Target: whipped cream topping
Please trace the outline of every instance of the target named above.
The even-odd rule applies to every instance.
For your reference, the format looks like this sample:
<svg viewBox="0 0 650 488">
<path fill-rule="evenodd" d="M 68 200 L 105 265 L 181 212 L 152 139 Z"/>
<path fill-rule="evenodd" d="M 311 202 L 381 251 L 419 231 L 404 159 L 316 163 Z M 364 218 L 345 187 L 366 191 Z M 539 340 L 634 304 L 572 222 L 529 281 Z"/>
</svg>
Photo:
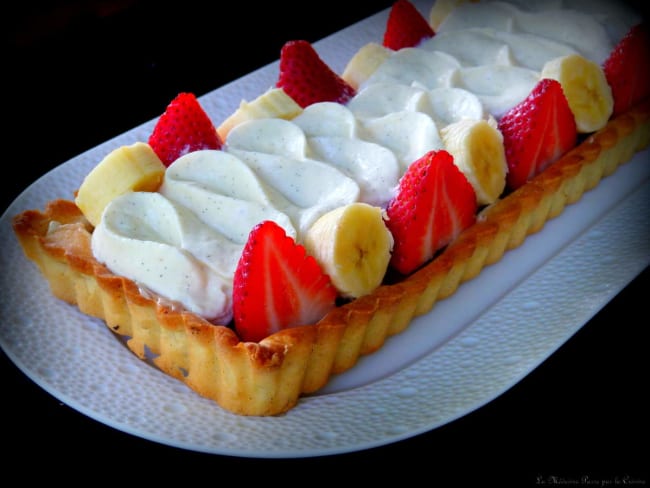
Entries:
<svg viewBox="0 0 650 488">
<path fill-rule="evenodd" d="M 544 2 L 531 2 L 532 11 L 524 1 L 520 7 L 504 2 L 496 1 L 492 2 L 477 2 L 463 3 L 453 10 L 439 27 L 437 34 L 457 33 L 474 28 L 484 28 L 509 34 L 501 37 L 511 49 L 518 49 L 521 54 L 535 54 L 534 52 L 526 53 L 527 48 L 535 46 L 515 45 L 519 38 L 525 41 L 530 38 L 535 44 L 535 38 L 547 39 L 569 47 L 586 57 L 601 64 L 610 53 L 613 43 L 603 24 L 591 13 L 593 7 L 585 8 L 582 12 L 571 8 L 560 9 Z M 544 48 L 543 42 L 536 47 Z"/>
<path fill-rule="evenodd" d="M 115 273 L 129 278 L 138 284 L 164 298 L 181 304 L 192 312 L 225 324 L 232 319 L 232 276 L 243 247 L 203 224 L 191 210 L 168 199 L 156 192 L 132 192 L 114 199 L 105 209 L 101 221 L 92 234 L 92 249 L 95 257 Z"/>
<path fill-rule="evenodd" d="M 622 19 L 616 32 L 629 29 L 638 19 L 623 9 L 606 2 L 601 14 L 584 13 L 594 11 L 590 3 L 583 13 L 570 7 L 560 10 L 559 6 L 545 2 L 517 5 L 497 1 L 463 2 L 441 23 L 435 36 L 423 42 L 416 48 L 403 49 L 392 54 L 363 84 L 362 89 L 374 83 L 416 84 L 431 89 L 455 87 L 464 89 L 476 95 L 488 113 L 499 118 L 528 95 L 540 79 L 540 75 L 545 63 L 554 58 L 577 53 L 602 65 L 618 40 L 602 23 L 615 18 Z"/>
<path fill-rule="evenodd" d="M 360 88 L 358 94 L 346 105 L 317 102 L 292 120 L 272 119 L 251 120 L 232 128 L 221 151 L 197 151 L 181 157 L 167 169 L 162 187 L 155 193 L 130 193 L 111 201 L 92 237 L 93 254 L 114 272 L 132 279 L 139 285 L 216 323 L 228 323 L 232 317 L 232 278 L 251 227 L 264 219 L 274 220 L 299 242 L 315 220 L 330 210 L 357 201 L 384 207 L 393 195 L 398 182 L 408 165 L 430 150 L 445 148 L 439 132 L 446 126 L 465 119 L 476 120 L 499 117 L 531 92 L 546 61 L 575 51 L 599 62 L 608 55 L 615 42 L 638 19 L 608 2 L 580 4 L 581 0 L 532 3 L 522 0 L 510 4 L 485 1 L 463 3 L 441 25 L 435 36 L 416 47 L 393 52 Z M 608 8 L 596 11 L 594 5 L 603 3 Z"/>
<path fill-rule="evenodd" d="M 233 129 L 228 136 L 225 151 L 236 156 L 254 172 L 263 184 L 271 204 L 282 213 L 287 214 L 301 236 L 313 223 L 319 217 L 328 211 L 357 200 L 360 192 L 358 183 L 333 165 L 307 157 L 307 142 L 305 134 L 296 124 L 282 119 L 260 119 L 241 124 Z"/>
</svg>

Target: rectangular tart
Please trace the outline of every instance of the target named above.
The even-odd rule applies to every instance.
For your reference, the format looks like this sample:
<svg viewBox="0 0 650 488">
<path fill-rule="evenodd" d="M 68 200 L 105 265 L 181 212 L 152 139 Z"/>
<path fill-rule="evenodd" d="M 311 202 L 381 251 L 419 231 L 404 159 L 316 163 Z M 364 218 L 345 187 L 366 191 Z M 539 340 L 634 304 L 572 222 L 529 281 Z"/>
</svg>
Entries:
<svg viewBox="0 0 650 488">
<path fill-rule="evenodd" d="M 226 410 L 242 415 L 265 416 L 282 414 L 295 406 L 302 396 L 315 392 L 327 384 L 331 376 L 352 368 L 361 356 L 378 351 L 389 337 L 406 329 L 414 317 L 429 312 L 437 302 L 453 294 L 461 283 L 474 277 L 485 267 L 500 260 L 507 251 L 521 245 L 527 236 L 540 231 L 548 220 L 561 214 L 566 205 L 576 202 L 581 196 L 650 143 L 650 101 L 646 100 L 630 111 L 610 121 L 606 127 L 590 136 L 531 181 L 483 210 L 477 221 L 426 265 L 400 282 L 382 285 L 373 293 L 336 308 L 315 324 L 287 329 L 271 335 L 258 343 L 242 342 L 230 327 L 212 324 L 174 304 L 141 290 L 136 283 L 112 273 L 92 256 L 90 244 L 92 227 L 72 200 L 56 200 L 49 202 L 44 210 L 27 210 L 13 217 L 13 229 L 26 256 L 37 265 L 57 298 L 75 305 L 85 314 L 101 319 L 112 332 L 124 338 L 130 350 L 143 360 L 150 351 L 154 362 L 162 371 L 183 382 L 199 394 L 213 400 Z"/>
</svg>

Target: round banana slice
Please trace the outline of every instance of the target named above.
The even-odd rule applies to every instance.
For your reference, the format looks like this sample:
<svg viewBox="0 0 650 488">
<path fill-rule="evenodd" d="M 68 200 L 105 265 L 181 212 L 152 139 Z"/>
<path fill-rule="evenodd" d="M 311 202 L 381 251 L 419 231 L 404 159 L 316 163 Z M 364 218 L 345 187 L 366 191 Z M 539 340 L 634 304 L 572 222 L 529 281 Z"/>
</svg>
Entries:
<svg viewBox="0 0 650 488">
<path fill-rule="evenodd" d="M 156 191 L 162 182 L 165 173 L 166 167 L 148 144 L 141 142 L 137 142 L 131 145 L 119 147 L 110 152 L 85 178 L 77 192 L 75 199 L 75 203 L 90 223 L 95 227 L 99 224 L 104 209 L 114 198 L 131 191 Z"/>
<path fill-rule="evenodd" d="M 347 64 L 342 74 L 342 78 L 357 91 L 360 87 L 381 64 L 390 56 L 392 51 L 380 44 L 374 42 L 370 42 L 360 48 Z"/>
<path fill-rule="evenodd" d="M 355 202 L 330 211 L 319 218 L 307 231 L 304 242 L 308 254 L 312 255 L 330 277 L 341 296 L 348 298 L 356 298 L 370 293 L 380 285 L 384 277 L 390 260 L 393 243 L 393 237 L 383 221 L 383 209 L 360 202 Z"/>
<path fill-rule="evenodd" d="M 241 101 L 240 105 L 235 112 L 228 117 L 217 129 L 221 139 L 225 141 L 231 129 L 241 123 L 250 120 L 264 118 L 279 118 L 288 120 L 298 115 L 303 110 L 300 106 L 280 88 L 273 87 L 264 92 L 251 102 Z"/>
<path fill-rule="evenodd" d="M 557 80 L 561 85 L 570 107 L 574 115 L 578 132 L 583 133 L 590 133 L 598 130 L 605 126 L 613 112 L 614 101 L 611 90 L 601 66 L 594 62 L 576 53 L 556 58 L 547 62 L 544 66 L 541 73 L 541 78 L 551 78 Z"/>
<path fill-rule="evenodd" d="M 464 119 L 446 126 L 441 131 L 441 135 L 445 149 L 453 156 L 455 164 L 465 175 L 475 191 L 479 205 L 485 205 L 490 204 L 497 200 L 505 189 L 506 181 L 507 165 L 502 135 L 495 125 L 485 120 Z"/>
<path fill-rule="evenodd" d="M 436 0 L 431 9 L 429 15 L 429 23 L 434 30 L 437 31 L 443 22 L 451 12 L 454 9 L 467 1 L 468 0 Z"/>
</svg>

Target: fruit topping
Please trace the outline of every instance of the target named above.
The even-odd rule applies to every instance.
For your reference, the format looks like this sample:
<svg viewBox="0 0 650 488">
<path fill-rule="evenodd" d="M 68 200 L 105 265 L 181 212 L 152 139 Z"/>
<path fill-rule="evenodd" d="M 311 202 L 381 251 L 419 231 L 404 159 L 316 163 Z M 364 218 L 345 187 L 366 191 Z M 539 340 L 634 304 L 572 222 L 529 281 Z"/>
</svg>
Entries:
<svg viewBox="0 0 650 488">
<path fill-rule="evenodd" d="M 324 273 L 314 258 L 306 253 L 305 248 L 286 235 L 285 230 L 273 221 L 267 220 L 255 225 L 250 233 L 235 271 L 233 282 L 233 313 L 236 330 L 242 341 L 258 342 L 267 336 L 285 328 L 315 323 L 334 307 L 337 293 L 328 275 Z"/>
<path fill-rule="evenodd" d="M 263 118 L 278 118 L 290 120 L 301 113 L 302 109 L 284 90 L 276 87 L 272 87 L 250 102 L 242 100 L 237 110 L 226 119 L 217 129 L 220 136 L 224 142 L 227 138 L 228 134 L 232 128 L 246 121 Z"/>
<path fill-rule="evenodd" d="M 397 50 L 408 47 L 414 47 L 420 44 L 424 40 L 431 38 L 435 34 L 428 22 L 410 1 L 406 0 L 398 0 L 392 5 L 388 18 L 382 44 L 383 46 L 393 50 Z"/>
<path fill-rule="evenodd" d="M 462 119 L 444 127 L 441 131 L 442 138 L 445 149 L 453 155 L 454 162 L 465 175 L 474 188 L 479 206 L 494 203 L 502 194 L 506 184 L 507 166 L 503 144 L 503 135 L 495 128 L 496 123 L 492 123 L 485 120 Z"/>
<path fill-rule="evenodd" d="M 354 89 L 358 90 L 361 85 L 366 81 L 391 54 L 391 50 L 375 42 L 370 42 L 360 48 L 349 61 L 342 74 L 342 78 L 351 85 Z"/>
<path fill-rule="evenodd" d="M 436 252 L 451 242 L 461 231 L 474 223 L 476 219 L 477 201 L 473 188 L 463 173 L 454 163 L 451 154 L 444 150 L 429 152 L 411 164 L 400 180 L 395 197 L 389 203 L 387 209 L 387 225 L 393 236 L 395 241 L 391 262 L 391 266 L 402 274 L 409 274 L 432 258 Z"/>
<path fill-rule="evenodd" d="M 613 116 L 619 115 L 650 94 L 650 35 L 647 23 L 642 23 L 635 26 L 621 39 L 603 65 L 607 80 L 612 89 L 614 101 Z"/>
<path fill-rule="evenodd" d="M 148 142 L 164 164 L 168 166 L 181 156 L 190 152 L 203 149 L 219 149 L 224 145 L 211 120 L 199 103 L 194 94 L 182 92 L 172 100 L 158 120 L 149 138 Z"/>
<path fill-rule="evenodd" d="M 342 297 L 355 298 L 371 293 L 381 284 L 389 264 L 394 239 L 385 224 L 382 208 L 359 202 L 355 202 L 330 211 L 322 216 L 309 228 L 305 238 L 305 247 L 311 256 L 312 254 L 330 278 Z"/>
<path fill-rule="evenodd" d="M 132 191 L 156 191 L 162 182 L 166 169 L 164 165 L 148 144 L 141 142 L 137 142 L 131 145 L 119 147 L 113 150 L 88 173 L 77 192 L 75 202 L 77 206 L 92 225 L 96 227 L 100 221 L 105 207 L 114 199 L 119 196 Z"/>
<path fill-rule="evenodd" d="M 578 54 L 571 54 L 553 59 L 545 63 L 540 78 L 551 78 L 560 82 L 565 96 L 574 115 L 578 132 L 583 133 L 589 133 L 597 131 L 606 125 L 612 113 L 614 103 L 611 90 L 601 66 L 594 62 Z"/>
<path fill-rule="evenodd" d="M 433 29 L 437 31 L 441 25 L 453 10 L 458 7 L 467 2 L 469 0 L 435 0 L 435 1 L 429 12 L 429 23 Z"/>
<path fill-rule="evenodd" d="M 356 90 L 335 72 L 323 61 L 310 43 L 303 40 L 293 40 L 284 44 L 281 50 L 279 72 L 279 76 L 276 84 L 276 88 L 281 88 L 303 108 L 317 102 L 335 102 L 344 104 L 356 94 Z"/>
<path fill-rule="evenodd" d="M 503 135 L 508 170 L 506 184 L 512 190 L 517 189 L 539 173 L 569 150 L 574 147 L 577 141 L 577 131 L 575 119 L 559 82 L 549 78 L 544 78 L 538 82 L 529 95 L 505 114 L 500 120 L 498 126 Z"/>
</svg>

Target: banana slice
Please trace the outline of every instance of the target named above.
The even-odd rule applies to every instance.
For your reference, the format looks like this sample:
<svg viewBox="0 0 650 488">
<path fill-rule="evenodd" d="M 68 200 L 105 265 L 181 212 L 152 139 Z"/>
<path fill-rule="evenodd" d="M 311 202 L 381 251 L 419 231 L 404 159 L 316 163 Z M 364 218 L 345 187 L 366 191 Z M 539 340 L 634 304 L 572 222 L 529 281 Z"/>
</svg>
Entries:
<svg viewBox="0 0 650 488">
<path fill-rule="evenodd" d="M 356 90 L 367 80 L 370 76 L 391 54 L 391 50 L 377 43 L 371 42 L 360 48 L 350 60 L 346 66 L 341 77 Z"/>
<path fill-rule="evenodd" d="M 104 209 L 114 198 L 131 191 L 156 191 L 162 182 L 165 173 L 166 167 L 148 144 L 141 142 L 137 142 L 131 145 L 119 147 L 107 155 L 85 178 L 77 192 L 75 199 L 75 203 L 90 223 L 95 227 L 99 224 Z"/>
<path fill-rule="evenodd" d="M 614 101 L 611 90 L 601 66 L 596 63 L 577 54 L 572 54 L 556 58 L 547 62 L 544 66 L 541 73 L 541 78 L 551 78 L 560 82 L 569 105 L 574 115 L 578 132 L 585 133 L 590 133 L 598 130 L 605 126 L 613 112 Z"/>
<path fill-rule="evenodd" d="M 290 119 L 298 115 L 303 110 L 294 100 L 285 93 L 283 89 L 274 87 L 268 90 L 250 102 L 242 101 L 238 109 L 225 120 L 217 129 L 221 139 L 225 141 L 230 130 L 235 126 L 247 120 L 263 118 L 275 118 Z"/>
<path fill-rule="evenodd" d="M 455 164 L 465 175 L 473 187 L 475 191 L 479 205 L 487 205 L 497 200 L 504 190 L 506 182 L 507 165 L 502 135 L 493 119 L 489 122 L 485 120 L 464 119 L 448 125 L 441 130 L 441 135 L 445 149 L 453 156 Z"/>
<path fill-rule="evenodd" d="M 439 27 L 445 19 L 451 12 L 454 9 L 458 6 L 466 2 L 468 0 L 436 0 L 431 8 L 429 16 L 429 23 L 436 33 Z"/>
<path fill-rule="evenodd" d="M 383 210 L 379 207 L 360 202 L 356 202 L 338 208 L 323 215 L 309 228 L 305 236 L 304 243 L 307 252 L 314 257 L 331 279 L 341 296 L 348 298 L 356 298 L 370 293 L 380 285 L 384 277 L 390 260 L 393 243 L 393 237 L 383 221 Z"/>
</svg>

